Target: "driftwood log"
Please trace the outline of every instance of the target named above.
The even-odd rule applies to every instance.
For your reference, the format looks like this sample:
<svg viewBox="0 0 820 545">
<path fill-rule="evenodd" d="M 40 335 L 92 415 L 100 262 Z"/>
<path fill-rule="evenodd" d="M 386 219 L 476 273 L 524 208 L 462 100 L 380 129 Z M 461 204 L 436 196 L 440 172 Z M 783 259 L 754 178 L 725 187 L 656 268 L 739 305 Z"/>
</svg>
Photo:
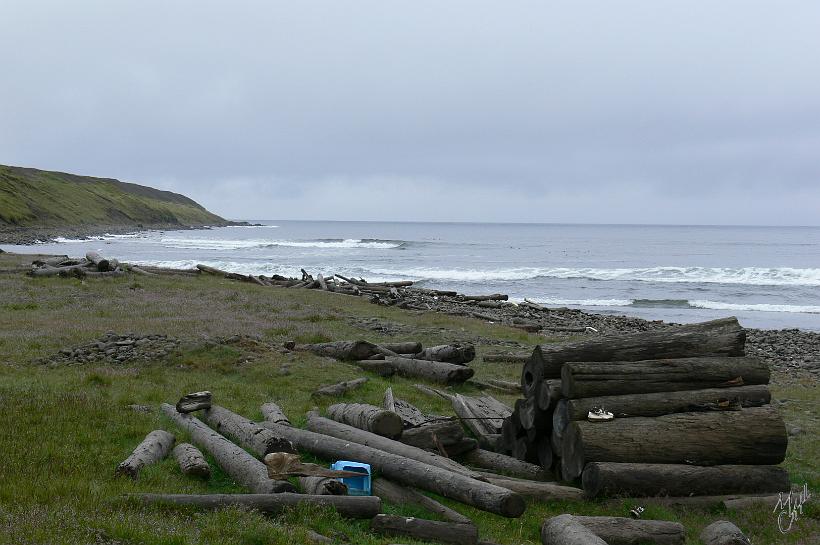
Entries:
<svg viewBox="0 0 820 545">
<path fill-rule="evenodd" d="M 323 434 L 270 423 L 263 424 L 291 440 L 299 449 L 327 459 L 353 459 L 370 464 L 373 469 L 391 480 L 410 486 L 418 487 L 467 504 L 486 511 L 513 518 L 521 515 L 525 508 L 524 500 L 520 496 L 500 487 L 412 459 Z M 387 439 L 371 434 L 381 439 Z"/>
<path fill-rule="evenodd" d="M 190 415 L 179 413 L 172 405 L 162 404 L 162 411 L 181 428 L 187 431 L 195 443 L 211 454 L 223 470 L 234 480 L 256 494 L 266 494 L 295 491 L 295 487 L 289 483 L 270 480 L 265 465 L 244 450 L 210 428 L 198 419 Z"/>
<path fill-rule="evenodd" d="M 329 406 L 327 410 L 329 417 L 334 420 L 363 430 L 387 437 L 394 438 L 401 436 L 403 428 L 402 419 L 395 413 L 372 405 L 357 403 L 340 403 Z"/>
<path fill-rule="evenodd" d="M 642 545 L 646 544 L 667 545 L 685 545 L 685 529 L 681 523 L 665 521 L 636 519 L 619 517 L 599 516 L 574 516 L 575 520 L 590 530 L 596 535 L 601 538 L 609 545 Z"/>
<path fill-rule="evenodd" d="M 283 480 L 287 478 L 296 476 L 301 477 L 316 476 L 328 478 L 343 478 L 360 477 L 362 473 L 350 471 L 336 470 L 317 464 L 306 462 L 302 462 L 299 454 L 280 452 L 267 454 L 264 458 L 264 462 L 267 468 L 269 478 L 276 480 Z"/>
<path fill-rule="evenodd" d="M 300 488 L 304 494 L 315 495 L 347 495 L 348 491 L 348 486 L 339 480 L 331 478 L 318 476 L 308 476 L 306 477 L 299 477 Z"/>
<path fill-rule="evenodd" d="M 383 478 L 379 478 L 372 481 L 372 488 L 373 494 L 379 497 L 383 500 L 398 506 L 409 505 L 416 505 L 440 516 L 454 523 L 472 524 L 471 519 L 425 495 L 412 488 L 404 487 Z"/>
<path fill-rule="evenodd" d="M 451 363 L 460 365 L 464 365 L 472 361 L 475 357 L 475 349 L 473 345 L 465 344 L 456 344 L 454 345 L 444 345 L 429 347 L 413 355 L 412 358 L 417 359 L 437 361 Z"/>
<path fill-rule="evenodd" d="M 547 473 L 542 467 L 501 454 L 481 449 L 476 449 L 461 457 L 462 461 L 470 466 L 489 470 L 496 473 L 509 475 L 520 478 L 538 481 L 542 481 L 547 479 Z"/>
<path fill-rule="evenodd" d="M 504 294 L 489 294 L 487 295 L 463 295 L 459 297 L 465 301 L 508 301 L 508 295 Z"/>
<path fill-rule="evenodd" d="M 174 443 L 175 439 L 174 435 L 164 430 L 154 430 L 148 434 L 127 459 L 120 463 L 115 470 L 115 475 L 124 475 L 136 480 L 140 471 L 144 466 L 155 463 L 165 458 L 170 451 Z"/>
<path fill-rule="evenodd" d="M 724 357 L 701 357 L 697 358 L 653 360 L 630 362 L 574 362 L 566 363 L 562 369 L 562 390 L 565 398 L 580 398 L 610 395 L 639 394 L 711 388 L 730 388 L 735 386 L 768 384 L 770 376 L 769 367 L 765 362 L 756 358 Z"/>
<path fill-rule="evenodd" d="M 285 345 L 294 350 L 305 351 L 309 351 L 317 355 L 325 357 L 331 357 L 339 360 L 350 361 L 365 360 L 377 354 L 392 353 L 370 342 L 361 340 L 355 341 L 338 341 L 303 345 L 291 344 Z"/>
<path fill-rule="evenodd" d="M 596 423 L 580 421 L 573 422 L 567 427 L 562 445 L 562 472 L 565 478 L 574 479 L 580 476 L 585 466 L 589 461 L 710 465 L 733 464 L 774 465 L 784 461 L 787 444 L 787 434 L 782 417 L 770 405 L 738 411 L 687 413 L 671 414 L 653 418 L 642 417 L 628 418 Z"/>
<path fill-rule="evenodd" d="M 398 440 L 405 444 L 426 450 L 436 451 L 447 457 L 454 457 L 475 450 L 478 446 L 477 440 L 465 436 L 463 426 L 456 419 L 443 419 L 404 430 L 401 436 Z"/>
<path fill-rule="evenodd" d="M 422 351 L 422 343 L 418 342 L 399 342 L 395 343 L 380 343 L 380 346 L 397 354 L 415 354 Z"/>
<path fill-rule="evenodd" d="M 563 398 L 562 384 L 560 379 L 545 379 L 536 385 L 534 398 L 539 409 L 546 412 L 553 411 L 559 400 Z"/>
<path fill-rule="evenodd" d="M 220 406 L 213 405 L 205 413 L 203 418 L 206 423 L 217 432 L 234 440 L 243 448 L 250 450 L 262 458 L 268 454 L 281 452 L 290 453 L 296 453 L 294 446 L 286 439 Z"/>
<path fill-rule="evenodd" d="M 541 529 L 541 541 L 542 545 L 608 545 L 604 540 L 599 537 L 588 528 L 582 524 L 573 515 L 565 514 L 554 517 L 545 520 Z"/>
<path fill-rule="evenodd" d="M 640 416 L 657 416 L 676 413 L 733 409 L 764 406 L 770 403 L 771 395 L 767 385 L 752 385 L 729 388 L 716 388 L 670 392 L 603 396 L 568 400 L 557 409 L 565 412 L 560 417 L 564 422 L 587 419 L 588 413 L 595 407 L 603 407 L 617 418 Z"/>
<path fill-rule="evenodd" d="M 488 477 L 489 482 L 517 493 L 524 497 L 529 499 L 543 502 L 564 501 L 579 501 L 583 500 L 583 490 L 578 488 L 560 485 L 550 482 L 536 481 L 532 481 L 521 479 L 507 478 L 500 476 L 496 477 Z"/>
<path fill-rule="evenodd" d="M 471 367 L 444 362 L 396 357 L 387 357 L 382 361 L 369 361 L 373 364 L 382 364 L 377 367 L 392 369 L 394 373 L 406 378 L 422 378 L 436 383 L 448 385 L 460 384 L 472 378 L 475 371 Z M 356 363 L 361 367 L 364 362 L 360 361 Z"/>
<path fill-rule="evenodd" d="M 615 496 L 686 496 L 762 493 L 774 493 L 790 490 L 789 474 L 782 467 L 759 465 L 727 465 L 703 467 L 679 464 L 646 464 L 603 462 L 593 462 L 586 465 L 582 479 L 584 491 L 588 497 Z"/>
<path fill-rule="evenodd" d="M 496 353 L 497 354 L 487 354 L 482 357 L 484 362 L 493 363 L 525 363 L 530 358 L 529 354 Z"/>
<path fill-rule="evenodd" d="M 716 521 L 703 529 L 699 536 L 704 545 L 752 545 L 748 537 L 734 524 L 728 521 Z"/>
<path fill-rule="evenodd" d="M 358 519 L 368 519 L 377 515 L 381 509 L 381 499 L 373 496 L 352 496 L 312 495 L 292 493 L 264 494 L 213 494 L 197 495 L 175 494 L 131 494 L 123 496 L 127 500 L 147 504 L 190 506 L 205 509 L 218 509 L 229 506 L 240 506 L 270 514 L 279 514 L 288 509 L 303 504 L 318 507 L 334 507 L 342 517 Z"/>
<path fill-rule="evenodd" d="M 86 254 L 86 259 L 90 262 L 94 264 L 99 272 L 105 272 L 113 269 L 109 260 L 101 256 L 98 252 L 94 251 L 88 251 Z"/>
<path fill-rule="evenodd" d="M 522 387 L 528 396 L 537 384 L 545 378 L 560 378 L 563 364 L 572 361 L 602 362 L 609 361 L 630 361 L 707 356 L 743 356 L 746 334 L 735 317 L 701 323 L 673 327 L 656 331 L 599 337 L 578 342 L 536 346 L 522 373 Z"/>
<path fill-rule="evenodd" d="M 473 524 L 469 524 L 435 521 L 395 515 L 379 514 L 371 520 L 371 529 L 378 533 L 394 536 L 406 536 L 414 539 L 459 545 L 476 545 L 478 541 L 478 530 Z"/>
<path fill-rule="evenodd" d="M 194 446 L 188 443 L 180 443 L 174 447 L 172 454 L 179 466 L 183 474 L 208 479 L 211 474 L 211 468 L 201 452 Z"/>
<path fill-rule="evenodd" d="M 176 410 L 180 413 L 187 414 L 198 410 L 210 408 L 212 401 L 212 395 L 210 391 L 202 391 L 184 395 L 176 404 Z"/>
<path fill-rule="evenodd" d="M 270 422 L 287 425 L 292 425 L 280 407 L 275 402 L 266 402 L 261 407 L 261 412 L 265 420 Z"/>
<path fill-rule="evenodd" d="M 316 390 L 312 395 L 316 397 L 326 396 L 335 397 L 341 396 L 350 391 L 360 387 L 368 381 L 368 379 L 363 377 L 322 387 Z"/>
<path fill-rule="evenodd" d="M 403 423 L 404 428 L 410 428 L 426 424 L 430 419 L 415 406 L 401 399 L 395 398 L 391 386 L 385 390 L 383 401 L 383 407 L 387 410 L 399 415 Z"/>
</svg>

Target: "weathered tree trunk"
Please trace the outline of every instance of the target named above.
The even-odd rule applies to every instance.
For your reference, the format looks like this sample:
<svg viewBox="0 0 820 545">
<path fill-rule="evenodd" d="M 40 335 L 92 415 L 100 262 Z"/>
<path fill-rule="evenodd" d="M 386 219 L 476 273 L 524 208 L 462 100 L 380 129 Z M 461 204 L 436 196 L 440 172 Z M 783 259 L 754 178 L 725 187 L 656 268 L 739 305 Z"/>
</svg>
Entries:
<svg viewBox="0 0 820 545">
<path fill-rule="evenodd" d="M 553 411 L 559 400 L 563 398 L 562 385 L 561 380 L 557 379 L 547 379 L 540 382 L 535 389 L 535 396 L 536 403 L 539 409 L 549 412 Z"/>
<path fill-rule="evenodd" d="M 530 480 L 541 481 L 546 480 L 547 474 L 541 467 L 501 454 L 481 449 L 476 449 L 461 458 L 463 462 L 471 466 L 489 470 L 499 473 Z"/>
<path fill-rule="evenodd" d="M 393 412 L 399 415 L 405 428 L 410 428 L 423 425 L 429 422 L 429 418 L 417 408 L 413 405 L 400 399 L 395 398 L 391 386 L 385 390 L 383 401 L 383 405 L 386 410 Z"/>
<path fill-rule="evenodd" d="M 488 477 L 489 482 L 515 492 L 528 499 L 546 502 L 561 501 L 565 500 L 570 501 L 581 501 L 583 498 L 583 489 L 559 485 L 553 482 L 531 481 L 521 479 L 505 478 L 500 476 L 498 477 Z"/>
<path fill-rule="evenodd" d="M 102 256 L 96 251 L 88 251 L 86 254 L 86 258 L 90 262 L 96 265 L 98 271 L 103 272 L 113 270 L 110 266 L 110 261 Z"/>
<path fill-rule="evenodd" d="M 413 359 L 428 360 L 464 365 L 472 361 L 475 357 L 475 349 L 473 345 L 460 345 L 444 345 L 429 347 L 413 355 Z"/>
<path fill-rule="evenodd" d="M 613 496 L 682 496 L 738 494 L 788 491 L 790 487 L 789 476 L 785 469 L 775 466 L 749 465 L 727 465 L 703 467 L 679 464 L 648 464 L 601 462 L 593 462 L 586 465 L 582 479 L 584 491 L 588 497 Z"/>
<path fill-rule="evenodd" d="M 231 273 L 209 266 L 202 264 L 197 264 L 196 267 L 199 271 L 217 276 L 223 277 L 227 277 Z"/>
<path fill-rule="evenodd" d="M 508 393 L 521 394 L 522 392 L 520 385 L 520 383 L 508 381 L 497 379 L 487 379 L 486 382 L 497 389 L 504 391 Z"/>
<path fill-rule="evenodd" d="M 320 476 L 308 476 L 304 477 L 299 477 L 300 488 L 304 494 L 315 495 L 347 495 L 348 489 L 347 485 L 339 480 Z"/>
<path fill-rule="evenodd" d="M 580 420 L 586 420 L 589 412 L 594 407 L 602 407 L 611 412 L 618 418 L 640 416 L 659 416 L 672 413 L 724 410 L 729 406 L 733 408 L 748 407 L 757 407 L 769 404 L 771 395 L 767 385 L 752 385 L 729 388 L 715 388 L 674 392 L 667 392 L 604 396 L 568 400 L 557 409 L 565 412 L 560 417 L 565 422 Z"/>
<path fill-rule="evenodd" d="M 545 520 L 541 529 L 541 541 L 542 545 L 608 545 L 605 541 L 596 535 L 589 529 L 583 525 L 573 515 L 565 514 L 554 517 Z"/>
<path fill-rule="evenodd" d="M 395 343 L 380 343 L 380 346 L 397 354 L 415 354 L 422 351 L 422 343 L 418 342 L 399 342 Z"/>
<path fill-rule="evenodd" d="M 166 457 L 170 451 L 175 439 L 174 435 L 164 430 L 154 430 L 148 434 L 127 459 L 120 463 L 115 470 L 115 475 L 125 475 L 136 480 L 142 467 L 159 461 Z"/>
<path fill-rule="evenodd" d="M 442 543 L 450 543 L 458 545 L 476 545 L 478 540 L 478 530 L 473 524 L 469 524 L 435 521 L 395 515 L 379 514 L 374 517 L 371 522 L 371 529 L 378 533 L 395 536 L 405 536 L 424 541 L 434 541 Z"/>
<path fill-rule="evenodd" d="M 330 436 L 271 423 L 265 423 L 264 425 L 285 436 L 300 449 L 328 459 L 352 459 L 370 464 L 373 469 L 390 479 L 409 486 L 419 487 L 489 512 L 500 514 L 509 517 L 518 517 L 523 513 L 525 506 L 522 498 L 508 490 L 447 470 L 412 459 Z M 360 430 L 347 426 L 348 429 L 364 433 Z M 390 441 L 374 434 L 369 436 Z M 339 426 L 344 425 L 328 421 Z"/>
<path fill-rule="evenodd" d="M 472 520 L 412 488 L 403 487 L 386 479 L 379 478 L 372 481 L 372 488 L 373 494 L 379 497 L 383 500 L 398 506 L 408 505 L 415 505 L 421 507 L 446 519 L 454 523 L 472 524 Z"/>
<path fill-rule="evenodd" d="M 476 440 L 464 436 L 464 430 L 458 421 L 451 419 L 444 419 L 404 430 L 399 439 L 402 443 L 426 450 L 437 451 L 448 457 L 454 457 L 477 448 Z"/>
<path fill-rule="evenodd" d="M 730 464 L 774 465 L 783 461 L 788 443 L 783 418 L 770 406 L 725 412 L 679 413 L 652 418 L 642 417 L 629 418 L 597 423 L 580 421 L 573 422 L 567 427 L 563 442 L 562 471 L 569 480 L 579 477 L 588 462 L 616 462 L 715 465 Z"/>
<path fill-rule="evenodd" d="M 768 384 L 770 376 L 769 366 L 763 361 L 755 358 L 723 357 L 701 357 L 695 358 L 602 363 L 590 362 L 567 362 L 562 369 L 562 387 L 564 398 L 579 398 L 610 395 L 638 394 L 714 388 L 729 388 L 738 386 Z"/>
<path fill-rule="evenodd" d="M 176 411 L 185 414 L 199 410 L 210 408 L 212 400 L 212 395 L 210 391 L 204 391 L 200 392 L 196 392 L 184 395 L 176 404 Z"/>
<path fill-rule="evenodd" d="M 242 447 L 252 451 L 262 458 L 267 454 L 279 452 L 297 453 L 291 442 L 267 429 L 259 426 L 255 423 L 224 408 L 213 404 L 204 414 L 204 421 L 217 432 L 234 440 Z"/>
<path fill-rule="evenodd" d="M 291 423 L 277 404 L 272 402 L 262 404 L 261 408 L 261 412 L 265 420 L 270 422 L 287 425 L 291 425 Z"/>
<path fill-rule="evenodd" d="M 357 428 L 322 417 L 312 411 L 308 416 L 307 426 L 308 430 L 367 447 L 400 456 L 466 476 L 478 479 L 478 475 L 455 461 L 422 449 L 418 448 Z"/>
<path fill-rule="evenodd" d="M 395 373 L 401 376 L 411 378 L 423 378 L 432 382 L 448 385 L 460 384 L 471 378 L 474 374 L 474 369 L 466 366 L 443 362 L 397 357 L 386 357 L 383 362 L 378 362 L 393 369 Z"/>
<path fill-rule="evenodd" d="M 294 487 L 288 483 L 273 481 L 268 478 L 267 469 L 264 464 L 230 441 L 210 428 L 195 417 L 177 412 L 173 406 L 163 403 L 161 407 L 164 414 L 174 421 L 179 427 L 187 431 L 195 443 L 210 453 L 226 473 L 237 482 L 257 494 L 267 494 L 294 491 Z"/>
<path fill-rule="evenodd" d="M 364 430 L 386 437 L 396 438 L 402 435 L 403 425 L 401 418 L 397 414 L 372 405 L 356 403 L 342 403 L 329 406 L 326 410 L 331 419 Z"/>
<path fill-rule="evenodd" d="M 46 266 L 34 269 L 33 269 L 28 273 L 32 276 L 38 277 L 61 276 L 70 276 L 75 274 L 84 275 L 87 271 L 87 264 L 74 265 L 57 267 Z"/>
<path fill-rule="evenodd" d="M 354 365 L 362 369 L 380 375 L 378 376 L 387 377 L 393 376 L 396 372 L 395 367 L 383 360 L 361 360 L 354 362 L 350 362 Z"/>
<path fill-rule="evenodd" d="M 279 514 L 288 509 L 304 504 L 316 507 L 334 507 L 342 517 L 358 519 L 368 519 L 377 515 L 381 509 L 381 500 L 373 496 L 352 496 L 312 495 L 292 493 L 264 494 L 257 493 L 253 494 L 208 494 L 198 495 L 176 494 L 129 494 L 124 496 L 125 499 L 147 504 L 190 506 L 206 509 L 218 509 L 228 506 L 240 506 L 271 514 Z"/>
<path fill-rule="evenodd" d="M 575 516 L 576 520 L 602 539 L 609 545 L 642 545 L 646 544 L 667 545 L 685 545 L 685 529 L 683 525 L 675 522 L 602 516 Z"/>
<path fill-rule="evenodd" d="M 316 397 L 326 396 L 337 397 L 342 395 L 361 386 L 369 380 L 363 377 L 322 387 L 311 394 Z"/>
<path fill-rule="evenodd" d="M 528 354 L 500 354 L 487 354 L 482 357 L 484 362 L 493 363 L 526 363 L 531 356 Z"/>
<path fill-rule="evenodd" d="M 619 498 L 606 501 L 607 505 L 619 507 L 623 507 L 625 503 L 629 505 L 656 505 L 671 508 L 688 508 L 711 509 L 722 507 L 729 508 L 734 505 L 753 504 L 760 503 L 774 507 L 779 496 L 767 494 L 729 494 L 731 495 L 691 496 L 660 496 Z"/>
<path fill-rule="evenodd" d="M 172 454 L 177 462 L 183 474 L 191 476 L 201 477 L 207 479 L 211 476 L 211 468 L 203 455 L 196 447 L 188 443 L 180 443 L 174 447 Z"/>
<path fill-rule="evenodd" d="M 716 521 L 703 529 L 699 536 L 704 545 L 751 545 L 749 538 L 734 524 L 728 521 Z"/>
<path fill-rule="evenodd" d="M 466 301 L 488 301 L 492 300 L 499 301 L 508 301 L 508 295 L 504 294 L 490 294 L 488 295 L 473 295 L 475 296 L 467 295 L 462 295 L 461 298 Z"/>
<path fill-rule="evenodd" d="M 317 355 L 325 357 L 331 357 L 339 360 L 348 361 L 365 360 L 376 354 L 382 354 L 385 350 L 372 343 L 361 340 L 355 341 L 339 341 L 324 343 L 301 345 L 294 345 L 293 349 L 303 351 L 309 351 Z"/>
<path fill-rule="evenodd" d="M 522 375 L 522 386 L 528 396 L 543 378 L 561 378 L 561 368 L 564 363 L 572 361 L 600 362 L 609 361 L 629 361 L 706 356 L 744 356 L 745 331 L 738 323 L 735 317 L 703 323 L 672 327 L 656 331 L 607 336 L 577 342 L 537 346 L 524 367 Z"/>
<path fill-rule="evenodd" d="M 740 510 L 763 505 L 771 509 L 773 509 L 781 498 L 781 494 L 775 495 L 752 495 L 725 497 L 722 501 L 722 505 L 725 509 Z"/>
</svg>

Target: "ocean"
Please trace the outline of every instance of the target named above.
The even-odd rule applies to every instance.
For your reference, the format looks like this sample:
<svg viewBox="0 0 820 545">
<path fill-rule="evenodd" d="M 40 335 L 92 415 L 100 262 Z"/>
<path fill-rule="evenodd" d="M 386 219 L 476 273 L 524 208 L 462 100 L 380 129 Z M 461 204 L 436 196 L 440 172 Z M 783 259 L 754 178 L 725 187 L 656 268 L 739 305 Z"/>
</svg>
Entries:
<svg viewBox="0 0 820 545">
<path fill-rule="evenodd" d="M 671 226 L 450 223 L 334 222 L 319 221 L 253 221 L 263 226 L 108 235 L 85 240 L 57 239 L 33 246 L 4 246 L 9 251 L 83 254 L 90 248 L 127 262 L 174 267 L 192 267 L 199 262 L 230 271 L 255 274 L 299 276 L 301 267 L 314 274 L 362 277 L 370 281 L 411 279 L 421 286 L 456 290 L 470 294 L 505 292 L 516 302 L 526 297 L 549 306 L 566 306 L 601 313 L 615 313 L 685 323 L 735 314 L 744 326 L 771 329 L 793 328 L 820 331 L 820 227 Z"/>
</svg>

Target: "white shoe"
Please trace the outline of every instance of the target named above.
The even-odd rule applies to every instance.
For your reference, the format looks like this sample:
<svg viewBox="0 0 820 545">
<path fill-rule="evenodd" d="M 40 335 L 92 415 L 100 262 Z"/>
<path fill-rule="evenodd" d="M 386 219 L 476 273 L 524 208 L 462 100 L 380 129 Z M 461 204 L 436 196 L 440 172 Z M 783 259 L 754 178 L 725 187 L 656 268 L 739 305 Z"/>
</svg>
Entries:
<svg viewBox="0 0 820 545">
<path fill-rule="evenodd" d="M 593 407 L 591 411 L 589 411 L 588 416 L 588 421 L 594 422 L 609 421 L 614 419 L 613 413 L 607 411 L 600 407 Z"/>
</svg>

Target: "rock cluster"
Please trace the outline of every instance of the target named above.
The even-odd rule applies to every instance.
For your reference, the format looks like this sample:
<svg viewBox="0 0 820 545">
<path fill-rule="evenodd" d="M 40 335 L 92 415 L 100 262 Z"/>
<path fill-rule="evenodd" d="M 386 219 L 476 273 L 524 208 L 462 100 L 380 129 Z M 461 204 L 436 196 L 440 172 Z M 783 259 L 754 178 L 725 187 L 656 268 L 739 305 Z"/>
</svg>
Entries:
<svg viewBox="0 0 820 545">
<path fill-rule="evenodd" d="M 49 358 L 40 359 L 38 363 L 54 365 L 80 365 L 88 363 L 109 363 L 120 364 L 133 362 L 158 360 L 166 357 L 178 349 L 180 340 L 164 335 L 138 335 L 130 333 L 119 335 L 110 331 L 98 340 L 73 348 L 64 348 Z"/>
</svg>

